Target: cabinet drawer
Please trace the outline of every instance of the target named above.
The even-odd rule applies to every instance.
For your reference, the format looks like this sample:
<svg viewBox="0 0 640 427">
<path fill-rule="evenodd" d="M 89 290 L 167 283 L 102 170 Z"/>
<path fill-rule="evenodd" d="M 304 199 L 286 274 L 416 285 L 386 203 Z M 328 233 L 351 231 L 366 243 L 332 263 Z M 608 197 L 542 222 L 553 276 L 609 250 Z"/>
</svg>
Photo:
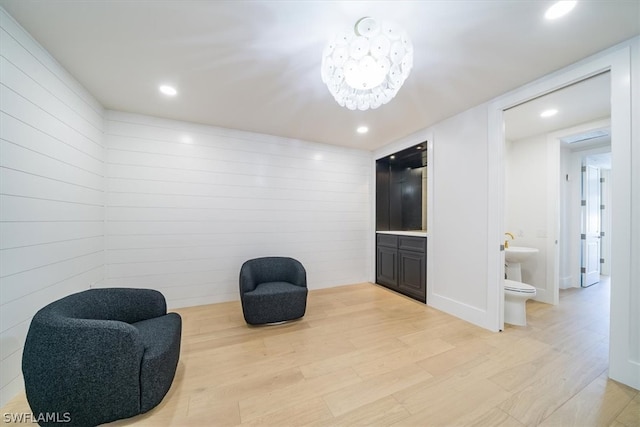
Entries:
<svg viewBox="0 0 640 427">
<path fill-rule="evenodd" d="M 396 248 L 398 247 L 398 236 L 394 235 L 384 234 L 377 234 L 377 245 L 379 246 L 383 246 L 387 247 Z"/>
<path fill-rule="evenodd" d="M 399 242 L 398 246 L 400 250 L 407 250 L 417 252 L 422 252 L 422 253 L 426 252 L 426 238 L 421 237 L 399 236 L 398 238 Z"/>
</svg>

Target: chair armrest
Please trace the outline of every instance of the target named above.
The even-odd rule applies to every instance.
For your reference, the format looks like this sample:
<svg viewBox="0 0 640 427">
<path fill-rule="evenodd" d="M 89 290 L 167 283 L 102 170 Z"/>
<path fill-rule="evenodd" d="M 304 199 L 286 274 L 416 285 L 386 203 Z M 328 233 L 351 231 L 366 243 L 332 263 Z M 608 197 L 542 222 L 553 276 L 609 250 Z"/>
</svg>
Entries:
<svg viewBox="0 0 640 427">
<path fill-rule="evenodd" d="M 34 315 L 25 343 L 22 365 L 28 399 L 34 413 L 55 410 L 69 413 L 75 425 L 93 425 L 92 421 L 74 418 L 74 414 L 86 414 L 86 407 L 95 408 L 96 419 L 106 419 L 99 413 L 117 407 L 125 414 L 136 415 L 140 410 L 140 369 L 144 346 L 136 328 L 124 322 L 90 319 L 63 318 L 46 312 Z"/>
<path fill-rule="evenodd" d="M 251 269 L 246 267 L 246 263 L 241 267 L 240 272 L 239 282 L 240 294 L 241 296 L 246 292 L 254 291 L 257 285 Z"/>
<path fill-rule="evenodd" d="M 296 260 L 293 260 L 292 265 L 291 276 L 290 280 L 292 284 L 303 287 L 307 287 L 306 272 L 304 268 L 301 263 Z"/>
</svg>

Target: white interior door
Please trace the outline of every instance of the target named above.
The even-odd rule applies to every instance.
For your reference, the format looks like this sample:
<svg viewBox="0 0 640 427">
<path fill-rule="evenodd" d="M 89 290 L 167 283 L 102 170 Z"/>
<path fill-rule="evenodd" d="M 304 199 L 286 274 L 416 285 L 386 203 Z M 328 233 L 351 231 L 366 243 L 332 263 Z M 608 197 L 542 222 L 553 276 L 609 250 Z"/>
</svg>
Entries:
<svg viewBox="0 0 640 427">
<path fill-rule="evenodd" d="M 599 282 L 600 270 L 600 245 L 601 205 L 600 174 L 600 169 L 589 165 L 583 167 L 582 180 L 582 240 L 581 281 L 581 287 L 587 287 Z"/>
</svg>

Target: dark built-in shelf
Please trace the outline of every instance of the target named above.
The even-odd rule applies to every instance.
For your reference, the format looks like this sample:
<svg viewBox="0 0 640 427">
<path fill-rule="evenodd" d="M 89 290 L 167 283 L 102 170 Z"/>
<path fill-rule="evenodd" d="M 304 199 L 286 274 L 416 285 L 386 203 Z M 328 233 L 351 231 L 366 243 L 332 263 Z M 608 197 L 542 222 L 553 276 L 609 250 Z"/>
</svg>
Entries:
<svg viewBox="0 0 640 427">
<path fill-rule="evenodd" d="M 375 161 L 376 163 L 376 231 L 395 231 L 422 230 L 426 228 L 426 201 L 424 183 L 426 179 L 427 157 L 427 141 Z M 376 233 L 376 282 L 390 289 L 426 303 L 426 237 L 418 237 L 380 233 Z"/>
<path fill-rule="evenodd" d="M 381 231 L 392 230 L 415 230 L 424 229 L 423 218 L 423 211 L 426 211 L 426 201 L 423 197 L 423 178 L 427 165 L 427 141 L 380 159 L 376 161 L 376 229 Z"/>
</svg>

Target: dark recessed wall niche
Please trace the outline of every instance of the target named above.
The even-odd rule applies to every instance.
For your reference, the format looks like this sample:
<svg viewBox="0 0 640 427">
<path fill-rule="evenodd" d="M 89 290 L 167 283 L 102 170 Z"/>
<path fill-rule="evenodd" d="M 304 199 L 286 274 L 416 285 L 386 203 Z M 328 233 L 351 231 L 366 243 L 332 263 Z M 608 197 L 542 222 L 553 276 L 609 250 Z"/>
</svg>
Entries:
<svg viewBox="0 0 640 427">
<path fill-rule="evenodd" d="M 378 231 L 409 230 L 426 230 L 426 198 L 423 190 L 423 185 L 426 179 L 427 155 L 427 141 L 411 147 L 389 156 L 377 160 L 376 165 L 376 226 Z"/>
</svg>

